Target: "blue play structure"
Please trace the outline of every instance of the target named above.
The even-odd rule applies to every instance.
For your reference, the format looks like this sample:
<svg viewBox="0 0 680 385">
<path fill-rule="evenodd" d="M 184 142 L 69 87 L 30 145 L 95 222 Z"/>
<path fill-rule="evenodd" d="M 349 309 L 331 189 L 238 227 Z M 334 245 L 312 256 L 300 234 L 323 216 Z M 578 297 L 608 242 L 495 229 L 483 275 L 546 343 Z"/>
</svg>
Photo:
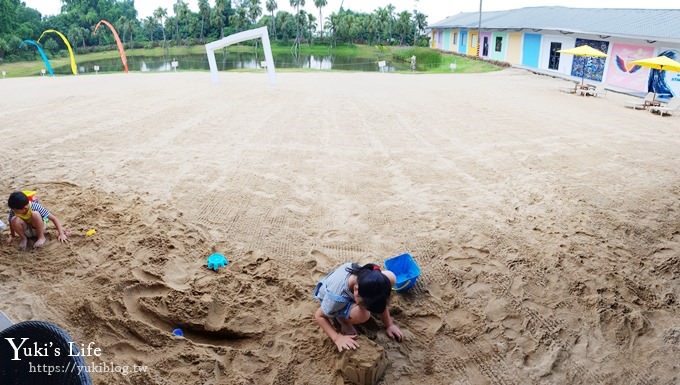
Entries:
<svg viewBox="0 0 680 385">
<path fill-rule="evenodd" d="M 52 67 L 45 53 L 40 44 L 32 40 L 24 40 L 20 46 L 21 47 L 27 45 L 31 45 L 36 47 L 46 67 L 47 71 L 50 76 L 54 76 L 54 72 Z"/>
<path fill-rule="evenodd" d="M 228 264 L 228 261 L 224 255 L 217 253 L 215 253 L 210 255 L 207 259 L 207 267 L 213 270 L 218 272 L 219 268 L 224 267 Z"/>
<path fill-rule="evenodd" d="M 396 274 L 396 283 L 394 289 L 398 292 L 404 292 L 414 287 L 418 278 L 421 273 L 420 269 L 413 257 L 408 252 L 385 260 L 385 268 Z"/>
</svg>

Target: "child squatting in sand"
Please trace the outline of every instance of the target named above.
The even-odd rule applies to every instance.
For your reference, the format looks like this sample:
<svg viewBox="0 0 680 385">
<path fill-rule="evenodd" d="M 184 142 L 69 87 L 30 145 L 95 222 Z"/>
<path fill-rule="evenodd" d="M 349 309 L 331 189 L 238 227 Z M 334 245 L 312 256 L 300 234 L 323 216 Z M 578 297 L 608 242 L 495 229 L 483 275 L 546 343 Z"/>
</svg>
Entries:
<svg viewBox="0 0 680 385">
<path fill-rule="evenodd" d="M 20 239 L 18 247 L 22 250 L 26 249 L 28 242 L 28 238 L 36 238 L 33 246 L 40 249 L 46 242 L 45 232 L 48 222 L 52 221 L 55 225 L 57 229 L 57 238 L 62 242 L 68 241 L 68 235 L 61 224 L 60 220 L 36 201 L 30 201 L 26 194 L 20 191 L 11 193 L 8 201 L 9 211 L 8 220 L 10 227 L 10 234 L 6 243 L 11 244 L 15 235 L 18 235 Z"/>
<path fill-rule="evenodd" d="M 357 325 L 368 321 L 372 313 L 380 314 L 388 336 L 399 341 L 403 338 L 402 332 L 394 323 L 389 313 L 388 302 L 392 287 L 396 281 L 396 276 L 390 271 L 386 270 L 382 271 L 378 265 L 368 264 L 361 266 L 355 263 L 345 263 L 330 273 L 317 284 L 313 296 L 320 301 L 320 306 L 314 315 L 316 321 L 327 335 L 332 339 L 339 351 L 352 349 L 356 349 L 359 345 L 356 341 L 357 333 L 353 325 Z M 341 327 L 339 334 L 331 323 L 333 318 L 337 320 Z"/>
</svg>

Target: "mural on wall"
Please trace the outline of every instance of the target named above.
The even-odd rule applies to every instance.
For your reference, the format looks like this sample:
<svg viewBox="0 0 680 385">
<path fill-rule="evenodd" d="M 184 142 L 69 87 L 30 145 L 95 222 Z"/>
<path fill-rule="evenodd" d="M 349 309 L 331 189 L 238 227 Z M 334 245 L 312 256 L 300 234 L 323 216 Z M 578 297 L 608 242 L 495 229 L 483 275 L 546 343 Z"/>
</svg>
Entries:
<svg viewBox="0 0 680 385">
<path fill-rule="evenodd" d="M 607 83 L 613 85 L 632 90 L 643 92 L 647 90 L 648 85 L 649 69 L 636 65 L 629 65 L 630 61 L 654 56 L 654 47 L 626 44 L 614 43 L 611 51 L 607 75 Z"/>
<path fill-rule="evenodd" d="M 653 69 L 650 72 L 648 83 L 648 92 L 657 92 L 657 96 L 665 98 L 671 98 L 680 94 L 680 73 L 672 71 L 662 71 Z M 676 49 L 662 49 L 658 56 L 666 56 L 673 60 L 680 61 L 680 52 Z"/>
<path fill-rule="evenodd" d="M 591 57 L 575 56 L 572 63 L 571 75 L 575 77 L 584 77 L 591 80 L 601 81 L 604 73 L 606 58 L 597 58 Z M 576 38 L 575 48 L 583 45 L 587 45 L 600 51 L 607 53 L 608 51 L 609 42 Z"/>
</svg>

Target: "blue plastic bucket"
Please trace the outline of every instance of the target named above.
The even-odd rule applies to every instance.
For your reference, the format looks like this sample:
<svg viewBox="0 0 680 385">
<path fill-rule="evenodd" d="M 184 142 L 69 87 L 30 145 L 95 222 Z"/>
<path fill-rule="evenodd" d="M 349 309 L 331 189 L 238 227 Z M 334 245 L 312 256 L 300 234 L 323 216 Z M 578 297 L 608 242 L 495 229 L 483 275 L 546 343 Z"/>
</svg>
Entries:
<svg viewBox="0 0 680 385">
<path fill-rule="evenodd" d="M 415 286 L 417 279 L 421 272 L 419 267 L 414 259 L 408 252 L 397 256 L 386 259 L 384 263 L 386 269 L 392 271 L 396 276 L 396 283 L 394 289 L 398 292 L 403 292 L 408 290 Z"/>
</svg>

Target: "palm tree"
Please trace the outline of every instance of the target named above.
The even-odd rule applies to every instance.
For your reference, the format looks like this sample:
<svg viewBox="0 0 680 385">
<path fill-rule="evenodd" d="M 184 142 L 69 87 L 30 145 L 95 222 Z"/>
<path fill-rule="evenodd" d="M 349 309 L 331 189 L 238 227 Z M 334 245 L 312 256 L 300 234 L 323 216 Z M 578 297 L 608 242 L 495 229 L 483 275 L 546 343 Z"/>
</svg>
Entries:
<svg viewBox="0 0 680 385">
<path fill-rule="evenodd" d="M 100 33 L 95 34 L 95 30 L 96 26 L 94 25 L 93 24 L 90 28 L 89 33 L 90 36 L 95 36 L 96 38 L 96 44 L 93 45 L 101 45 L 101 38 L 102 34 Z"/>
<path fill-rule="evenodd" d="M 138 21 L 135 19 L 128 19 L 124 25 L 125 29 L 129 32 L 129 38 L 128 40 L 130 49 L 134 48 L 134 35 L 133 37 L 135 26 L 137 25 Z"/>
<path fill-rule="evenodd" d="M 381 26 L 380 21 L 375 14 L 368 14 L 359 18 L 357 21 L 359 25 L 360 33 L 359 38 L 365 41 L 369 46 L 373 44 L 373 39 L 377 33 L 378 36 Z M 376 40 L 379 41 L 379 38 Z"/>
<path fill-rule="evenodd" d="M 424 14 L 417 11 L 414 11 L 415 15 L 416 27 L 417 32 L 422 34 L 427 26 L 427 15 Z M 414 46 L 417 45 L 417 41 L 414 41 Z M 417 35 L 415 39 L 413 40 L 417 40 Z"/>
<path fill-rule="evenodd" d="M 315 22 L 316 22 L 316 18 L 310 13 L 308 13 L 307 16 L 307 25 L 309 29 L 310 35 L 310 46 L 313 45 L 313 33 L 317 26 Z"/>
<path fill-rule="evenodd" d="M 84 49 L 86 46 L 87 38 L 90 33 L 90 30 L 86 28 L 82 27 L 81 28 L 82 46 Z"/>
<path fill-rule="evenodd" d="M 393 23 L 395 19 L 394 13 L 396 9 L 395 6 L 390 3 L 385 8 L 387 12 L 388 16 L 388 38 L 391 43 L 392 37 L 392 29 Z"/>
<path fill-rule="evenodd" d="M 275 21 L 274 12 L 278 7 L 276 0 L 266 0 L 266 2 L 265 6 L 267 10 L 271 14 L 272 26 L 273 36 L 277 36 L 276 35 Z"/>
<path fill-rule="evenodd" d="M 399 45 L 403 45 L 409 36 L 413 34 L 414 26 L 411 16 L 410 12 L 406 11 L 402 11 L 398 15 L 395 27 L 396 32 L 399 37 Z"/>
<path fill-rule="evenodd" d="M 199 0 L 198 4 L 199 10 L 199 14 L 201 18 L 201 27 L 200 38 L 203 43 L 204 41 L 204 26 L 206 18 L 210 16 L 210 6 L 208 2 L 208 0 Z"/>
<path fill-rule="evenodd" d="M 253 26 L 256 22 L 258 17 L 262 15 L 262 10 L 260 0 L 250 0 L 248 4 L 248 8 L 247 13 L 251 23 Z M 259 41 L 255 39 L 255 50 L 256 54 L 255 57 L 256 63 L 259 63 L 258 56 L 258 47 Z"/>
<path fill-rule="evenodd" d="M 126 40 L 126 32 L 127 28 L 128 20 L 125 16 L 120 16 L 117 22 L 119 31 L 122 32 L 122 40 L 123 45 L 125 44 Z"/>
<path fill-rule="evenodd" d="M 160 7 L 153 11 L 153 17 L 158 20 L 161 26 L 162 31 L 163 35 L 163 46 L 166 47 L 166 36 L 165 32 L 164 21 L 163 19 L 167 17 L 167 10 L 164 8 Z"/>
<path fill-rule="evenodd" d="M 257 22 L 257 18 L 261 16 L 262 14 L 262 10 L 260 2 L 260 0 L 250 0 L 248 4 L 248 17 L 253 25 Z"/>
<path fill-rule="evenodd" d="M 305 0 L 289 0 L 291 6 L 296 8 L 296 18 L 295 16 L 296 24 L 296 37 L 295 42 L 292 48 L 293 48 L 294 54 L 297 55 L 299 51 L 300 39 L 300 27 L 301 23 L 299 15 L 300 15 L 300 7 L 305 7 Z"/>
<path fill-rule="evenodd" d="M 238 8 L 236 8 L 235 13 L 229 16 L 229 24 L 237 31 L 241 31 L 245 30 L 249 21 L 247 14 L 247 9 L 244 4 L 240 4 Z"/>
<path fill-rule="evenodd" d="M 213 23 L 216 24 L 219 29 L 220 33 L 220 39 L 224 38 L 224 30 L 226 19 L 224 14 L 226 9 L 226 3 L 222 0 L 215 0 L 215 6 L 213 10 Z"/>
<path fill-rule="evenodd" d="M 180 21 L 183 25 L 186 23 L 185 19 L 187 18 L 189 11 L 188 4 L 182 0 L 177 0 L 175 4 L 173 4 L 173 8 L 175 15 L 176 39 L 178 40 L 177 43 L 179 46 L 179 42 L 182 38 L 180 30 Z"/>
<path fill-rule="evenodd" d="M 335 45 L 336 38 L 337 26 L 339 19 L 339 18 L 338 14 L 334 13 L 331 14 L 331 15 L 326 18 L 326 22 L 325 26 L 329 31 L 331 42 L 331 46 Z"/>
<path fill-rule="evenodd" d="M 278 27 L 278 33 L 282 40 L 288 40 L 295 35 L 295 23 L 294 16 L 288 12 L 284 11 L 281 11 L 276 14 L 277 23 Z"/>
<path fill-rule="evenodd" d="M 142 23 L 142 27 L 145 32 L 148 36 L 152 46 L 153 46 L 154 40 L 154 32 L 156 31 L 157 25 L 157 20 L 153 16 L 149 16 L 144 19 Z"/>
<path fill-rule="evenodd" d="M 321 39 L 323 39 L 323 25 L 322 8 L 327 5 L 327 0 L 314 0 L 315 7 L 316 6 L 319 10 L 319 17 L 320 27 Z"/>
<path fill-rule="evenodd" d="M 81 28 L 74 24 L 69 29 L 67 35 L 69 39 L 70 40 L 74 42 L 74 47 L 76 47 L 78 43 L 79 39 L 84 41 Z"/>
<path fill-rule="evenodd" d="M 174 34 L 175 34 L 176 45 L 179 45 L 179 4 L 183 0 L 176 0 L 176 1 L 173 5 L 175 28 Z"/>
<path fill-rule="evenodd" d="M 129 44 L 129 48 L 133 48 L 133 35 L 136 19 L 130 19 L 122 15 L 118 20 L 117 25 L 118 23 L 118 29 L 122 34 L 123 41 L 122 42 L 124 46 L 126 42 Z M 129 38 L 128 36 L 129 33 Z"/>
</svg>

